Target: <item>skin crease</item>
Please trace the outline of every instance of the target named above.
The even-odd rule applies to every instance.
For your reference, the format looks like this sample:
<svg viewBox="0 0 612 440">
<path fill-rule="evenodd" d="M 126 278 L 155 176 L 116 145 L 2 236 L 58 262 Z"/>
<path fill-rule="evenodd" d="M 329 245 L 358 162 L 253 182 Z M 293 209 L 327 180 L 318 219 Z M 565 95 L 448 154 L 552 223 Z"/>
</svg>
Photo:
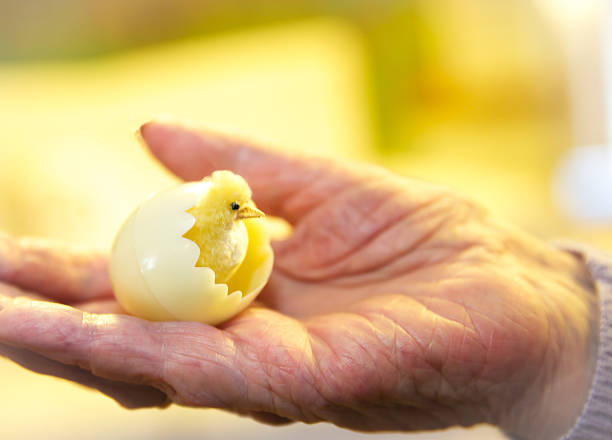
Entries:
<svg viewBox="0 0 612 440">
<path fill-rule="evenodd" d="M 140 131 L 151 152 L 170 170 L 186 180 L 197 180 L 217 169 L 228 169 L 245 177 L 253 191 L 255 203 L 266 213 L 283 217 L 294 225 L 292 236 L 274 244 L 276 268 L 256 304 L 218 328 L 191 322 L 152 323 L 122 314 L 112 297 L 106 273 L 106 258 L 38 241 L 0 237 L 0 342 L 65 364 L 79 366 L 95 377 L 161 391 L 179 405 L 224 408 L 269 423 L 328 421 L 355 430 L 418 430 L 491 423 L 526 439 L 556 439 L 572 426 L 586 398 L 592 376 L 597 330 L 597 296 L 581 258 L 538 240 L 494 218 L 482 206 L 443 187 L 402 178 L 375 167 L 288 156 L 221 135 L 162 123 L 147 123 Z M 163 404 L 162 394 L 143 396 L 142 406 Z"/>
</svg>

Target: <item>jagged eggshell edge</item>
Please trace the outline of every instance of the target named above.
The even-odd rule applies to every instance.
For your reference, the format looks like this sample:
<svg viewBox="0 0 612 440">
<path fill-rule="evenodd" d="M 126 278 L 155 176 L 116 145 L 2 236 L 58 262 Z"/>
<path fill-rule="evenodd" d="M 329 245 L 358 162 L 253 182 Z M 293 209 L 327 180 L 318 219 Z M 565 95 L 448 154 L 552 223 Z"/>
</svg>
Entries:
<svg viewBox="0 0 612 440">
<path fill-rule="evenodd" d="M 269 233 L 264 223 L 259 219 L 250 219 L 245 222 L 249 236 L 249 244 L 244 261 L 237 272 L 227 284 L 215 284 L 214 273 L 210 268 L 195 266 L 199 253 L 198 245 L 182 236 L 195 224 L 195 218 L 187 212 L 207 190 L 210 183 L 203 181 L 185 184 L 154 194 L 144 201 L 128 218 L 121 229 L 114 244 L 110 267 L 113 289 L 120 304 L 130 313 L 151 320 L 179 320 L 204 322 L 213 325 L 223 322 L 246 308 L 263 288 L 269 277 L 273 264 L 273 255 L 269 242 Z"/>
</svg>

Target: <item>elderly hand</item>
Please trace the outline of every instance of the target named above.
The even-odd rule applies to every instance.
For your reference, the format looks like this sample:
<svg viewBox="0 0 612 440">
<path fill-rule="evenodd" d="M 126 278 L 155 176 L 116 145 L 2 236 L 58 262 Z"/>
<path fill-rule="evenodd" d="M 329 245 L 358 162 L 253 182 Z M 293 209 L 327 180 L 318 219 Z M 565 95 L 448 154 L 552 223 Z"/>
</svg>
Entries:
<svg viewBox="0 0 612 440">
<path fill-rule="evenodd" d="M 229 169 L 247 178 L 257 203 L 265 212 L 285 218 L 295 227 L 289 239 L 274 243 L 276 259 L 273 275 L 257 304 L 218 328 L 191 322 L 151 322 L 116 313 L 105 275 L 88 263 L 53 254 L 32 263 L 27 249 L 0 251 L 0 277 L 6 282 L 0 317 L 0 341 L 69 365 L 77 365 L 100 378 L 159 388 L 178 404 L 222 408 L 270 422 L 297 420 L 308 422 L 327 421 L 356 430 L 422 430 L 486 422 L 526 438 L 541 440 L 558 437 L 571 426 L 587 395 L 592 371 L 596 320 L 596 294 L 583 263 L 576 257 L 533 238 L 495 219 L 483 207 L 444 188 L 402 178 L 377 168 L 286 156 L 220 135 L 150 122 L 141 128 L 141 134 L 155 156 L 172 171 L 186 180 L 199 179 L 216 169 Z M 44 302 L 21 298 L 12 285 L 45 294 Z M 48 300 L 69 303 L 72 307 L 56 304 Z"/>
</svg>

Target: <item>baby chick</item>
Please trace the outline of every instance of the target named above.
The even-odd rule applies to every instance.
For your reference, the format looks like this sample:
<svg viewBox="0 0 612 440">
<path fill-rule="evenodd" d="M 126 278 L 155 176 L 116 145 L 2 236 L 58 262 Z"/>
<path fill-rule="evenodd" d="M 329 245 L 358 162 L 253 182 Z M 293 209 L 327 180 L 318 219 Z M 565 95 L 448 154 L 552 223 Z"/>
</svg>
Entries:
<svg viewBox="0 0 612 440">
<path fill-rule="evenodd" d="M 200 247 L 200 255 L 195 266 L 211 268 L 215 273 L 215 283 L 223 283 L 230 279 L 245 258 L 248 245 L 248 234 L 243 219 L 260 217 L 265 214 L 256 208 L 251 199 L 251 191 L 246 181 L 240 176 L 228 171 L 214 171 L 212 175 L 203 179 L 210 182 L 209 189 L 193 208 L 187 211 L 196 218 L 195 225 L 183 236 L 193 241 Z"/>
</svg>

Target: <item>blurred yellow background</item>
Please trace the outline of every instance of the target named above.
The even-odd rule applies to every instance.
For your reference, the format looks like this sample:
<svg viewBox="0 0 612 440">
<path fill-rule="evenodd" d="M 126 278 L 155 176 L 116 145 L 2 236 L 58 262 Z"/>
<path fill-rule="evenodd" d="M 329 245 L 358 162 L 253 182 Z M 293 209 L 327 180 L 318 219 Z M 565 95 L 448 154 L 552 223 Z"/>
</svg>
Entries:
<svg viewBox="0 0 612 440">
<path fill-rule="evenodd" d="M 490 2 L 486 0 L 387 2 L 302 2 L 261 1 L 260 8 L 235 0 L 222 7 L 214 2 L 104 2 L 91 0 L 71 9 L 65 0 L 34 13 L 15 1 L 0 1 L 0 228 L 16 235 L 46 236 L 107 250 L 120 223 L 147 194 L 172 184 L 176 180 L 158 165 L 133 136 L 140 123 L 165 115 L 221 130 L 238 133 L 290 150 L 378 163 L 402 174 L 447 184 L 482 201 L 494 211 L 544 239 L 571 238 L 612 250 L 612 223 L 589 224 L 568 218 L 555 202 L 552 181 L 560 157 L 578 142 L 604 142 L 602 103 L 593 101 L 588 130 L 576 124 L 571 91 L 571 63 L 567 43 L 574 13 L 548 1 Z M 364 436 L 328 426 L 272 428 L 217 411 L 185 409 L 127 411 L 101 396 L 62 381 L 28 373 L 8 361 L 0 360 L 0 388 L 4 391 L 2 438 L 11 439 L 180 439 L 241 437 L 248 438 L 360 438 Z M 459 429 L 440 434 L 418 434 L 415 439 L 460 439 L 468 435 Z M 594 2 L 575 20 L 595 20 L 602 2 Z M 502 438 L 494 429 L 484 427 L 470 433 L 470 438 Z M 389 433 L 375 438 L 400 438 Z"/>
</svg>

